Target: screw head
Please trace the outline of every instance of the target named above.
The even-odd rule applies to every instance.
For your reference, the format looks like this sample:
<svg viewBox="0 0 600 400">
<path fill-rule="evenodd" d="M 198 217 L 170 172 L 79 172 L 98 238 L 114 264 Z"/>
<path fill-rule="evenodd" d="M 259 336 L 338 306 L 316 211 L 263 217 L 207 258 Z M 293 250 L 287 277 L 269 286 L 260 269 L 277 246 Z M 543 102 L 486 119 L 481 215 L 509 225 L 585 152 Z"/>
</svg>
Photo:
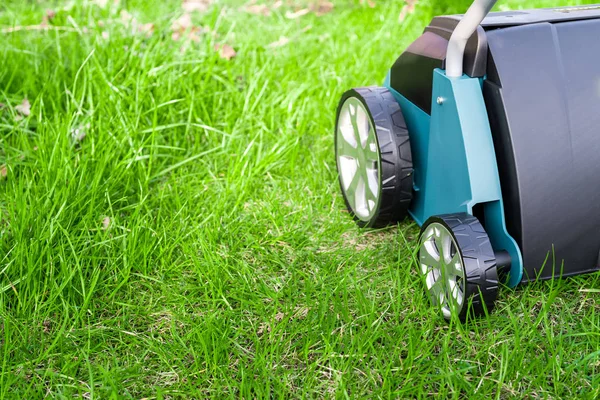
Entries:
<svg viewBox="0 0 600 400">
<path fill-rule="evenodd" d="M 444 98 L 442 97 L 438 97 L 437 99 L 437 103 L 438 105 L 442 105 L 444 102 Z"/>
</svg>

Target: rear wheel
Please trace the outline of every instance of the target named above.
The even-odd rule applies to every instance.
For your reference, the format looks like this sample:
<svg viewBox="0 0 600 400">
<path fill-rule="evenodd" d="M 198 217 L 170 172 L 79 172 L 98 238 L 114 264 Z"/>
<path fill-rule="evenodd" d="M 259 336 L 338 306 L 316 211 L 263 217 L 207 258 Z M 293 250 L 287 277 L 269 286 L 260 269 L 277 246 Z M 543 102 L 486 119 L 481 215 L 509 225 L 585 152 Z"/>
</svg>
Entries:
<svg viewBox="0 0 600 400">
<path fill-rule="evenodd" d="M 477 218 L 465 213 L 430 217 L 422 227 L 419 254 L 419 266 L 433 304 L 440 308 L 445 319 L 450 320 L 454 314 L 463 322 L 468 315 L 481 316 L 492 311 L 498 292 L 498 275 L 495 255 L 488 236 Z"/>
<path fill-rule="evenodd" d="M 413 166 L 408 131 L 401 109 L 391 93 L 386 88 L 376 87 L 351 89 L 343 95 L 338 108 L 336 127 L 336 158 L 340 183 L 347 208 L 361 227 L 380 227 L 405 219 L 412 197 L 412 178 Z"/>
</svg>

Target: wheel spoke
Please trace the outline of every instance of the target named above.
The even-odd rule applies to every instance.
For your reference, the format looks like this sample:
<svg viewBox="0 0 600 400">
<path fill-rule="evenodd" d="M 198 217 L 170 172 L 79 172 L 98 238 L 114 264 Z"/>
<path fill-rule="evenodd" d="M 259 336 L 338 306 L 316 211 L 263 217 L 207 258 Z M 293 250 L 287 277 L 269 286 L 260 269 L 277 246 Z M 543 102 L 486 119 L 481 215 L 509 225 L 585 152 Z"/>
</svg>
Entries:
<svg viewBox="0 0 600 400">
<path fill-rule="evenodd" d="M 464 272 L 461 263 L 460 257 L 460 253 L 457 251 L 451 259 L 449 260 L 448 265 L 450 268 L 448 269 L 453 275 L 458 276 L 462 278 L 464 278 Z"/>
<path fill-rule="evenodd" d="M 449 279 L 447 282 L 448 292 L 449 296 L 448 296 L 452 303 L 454 307 L 458 310 L 462 308 L 462 304 L 464 296 L 463 295 L 463 291 L 460 285 L 457 281 L 453 279 Z"/>
<path fill-rule="evenodd" d="M 435 253 L 435 249 L 430 239 L 422 247 L 420 253 L 420 263 L 429 267 L 433 267 L 438 266 L 439 262 L 439 256 Z"/>
<path fill-rule="evenodd" d="M 356 192 L 357 189 L 362 180 L 362 177 L 359 170 L 358 169 L 354 175 L 353 179 L 352 179 L 348 189 L 349 192 Z"/>
<path fill-rule="evenodd" d="M 452 244 L 452 240 L 451 236 L 445 233 L 445 232 L 440 235 L 441 246 L 441 253 L 445 263 L 449 264 L 452 258 L 451 252 Z"/>
<path fill-rule="evenodd" d="M 343 107 L 340 113 L 338 124 L 339 133 L 342 136 L 343 140 L 350 144 L 353 148 L 357 148 L 358 144 L 356 137 L 355 129 L 352 120 L 351 110 L 352 104 L 348 104 Z M 338 135 L 338 142 L 340 142 L 339 137 Z"/>
<path fill-rule="evenodd" d="M 375 135 L 369 135 L 365 145 L 365 149 L 366 155 L 369 160 L 374 162 L 378 162 L 379 160 L 379 156 L 378 145 L 375 138 Z"/>
<path fill-rule="evenodd" d="M 426 241 L 422 244 L 427 252 L 435 261 L 435 265 L 438 265 L 440 261 L 440 254 L 435 244 L 435 237 L 432 238 Z"/>
<path fill-rule="evenodd" d="M 361 178 L 359 173 L 355 168 L 354 174 L 349 180 L 348 185 L 346 189 L 346 197 L 350 205 L 356 210 L 356 191 L 359 185 Z"/>
<path fill-rule="evenodd" d="M 457 292 L 458 287 L 455 280 L 453 279 L 448 279 L 447 282 L 448 287 L 448 291 L 450 295 L 450 297 L 455 298 Z"/>
<path fill-rule="evenodd" d="M 353 137 L 357 144 L 357 148 L 362 147 L 361 142 L 360 131 L 358 123 L 357 115 L 358 111 L 361 108 L 358 108 L 352 105 L 350 105 L 350 109 L 355 111 L 351 111 L 350 115 Z"/>
<path fill-rule="evenodd" d="M 440 280 L 441 274 L 438 268 L 434 268 L 436 267 L 430 269 L 428 273 L 426 275 L 426 283 L 428 290 L 431 290 L 434 285 L 439 283 L 442 281 Z"/>
<path fill-rule="evenodd" d="M 459 288 L 456 293 L 455 300 L 458 306 L 458 308 L 461 308 L 463 304 L 464 296 L 463 291 Z"/>
<path fill-rule="evenodd" d="M 366 189 L 366 201 L 368 208 L 369 212 L 370 212 L 374 211 L 377 205 L 377 198 L 371 193 L 370 189 Z"/>
<path fill-rule="evenodd" d="M 365 217 L 370 214 L 367 200 L 366 196 L 366 192 L 367 192 L 365 183 L 363 178 L 360 173 L 355 174 L 358 176 L 356 186 L 354 193 L 354 211 L 357 215 Z"/>
<path fill-rule="evenodd" d="M 421 271 L 423 275 L 427 275 L 432 268 L 431 266 L 426 263 L 421 262 L 420 264 L 421 266 Z"/>
<path fill-rule="evenodd" d="M 437 280 L 432 286 L 430 290 L 433 298 L 437 301 L 438 301 L 438 304 L 443 304 L 446 300 L 446 294 L 441 280 Z"/>
<path fill-rule="evenodd" d="M 338 140 L 338 156 L 351 157 L 349 158 L 358 159 L 358 150 L 353 144 L 349 142 L 346 135 L 345 136 L 341 131 L 341 135 L 337 136 L 343 140 Z"/>
<path fill-rule="evenodd" d="M 430 241 L 432 240 L 434 235 L 435 235 L 435 230 L 433 226 L 429 226 L 425 232 L 426 233 L 422 234 L 422 239 L 423 243 L 426 241 Z"/>
<path fill-rule="evenodd" d="M 443 246 L 442 239 L 440 235 L 440 231 L 436 230 L 434 237 L 434 241 L 438 254 L 440 260 L 444 260 Z"/>
<path fill-rule="evenodd" d="M 366 171 L 366 176 L 369 188 L 372 195 L 372 198 L 375 202 L 379 196 L 379 174 L 377 169 L 373 169 L 367 168 Z"/>
<path fill-rule="evenodd" d="M 365 111 L 362 107 L 358 107 L 356 114 L 356 123 L 359 142 L 360 146 L 364 149 L 371 132 L 370 131 L 370 123 L 369 118 Z"/>
<path fill-rule="evenodd" d="M 357 178 L 358 172 L 358 167 L 357 162 L 355 159 L 347 157 L 338 157 L 338 166 L 343 185 L 343 188 L 348 196 L 348 191 L 352 185 L 353 181 Z"/>
</svg>

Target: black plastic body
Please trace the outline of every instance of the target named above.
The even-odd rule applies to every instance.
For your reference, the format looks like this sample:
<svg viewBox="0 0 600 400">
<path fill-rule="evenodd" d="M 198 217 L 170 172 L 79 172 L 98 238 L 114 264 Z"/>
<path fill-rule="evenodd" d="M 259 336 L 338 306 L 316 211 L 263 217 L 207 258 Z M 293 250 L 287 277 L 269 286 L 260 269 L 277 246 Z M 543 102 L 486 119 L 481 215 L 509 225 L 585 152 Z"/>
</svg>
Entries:
<svg viewBox="0 0 600 400">
<path fill-rule="evenodd" d="M 498 161 L 508 230 L 519 244 L 524 260 L 524 281 L 574 275 L 600 270 L 600 6 L 494 13 L 487 17 L 468 43 L 465 59 L 465 74 L 482 78 L 484 94 Z M 391 86 L 425 111 L 430 113 L 433 68 L 443 68 L 449 38 L 461 16 L 435 17 L 422 36 L 401 55 L 392 68 L 390 78 Z"/>
</svg>

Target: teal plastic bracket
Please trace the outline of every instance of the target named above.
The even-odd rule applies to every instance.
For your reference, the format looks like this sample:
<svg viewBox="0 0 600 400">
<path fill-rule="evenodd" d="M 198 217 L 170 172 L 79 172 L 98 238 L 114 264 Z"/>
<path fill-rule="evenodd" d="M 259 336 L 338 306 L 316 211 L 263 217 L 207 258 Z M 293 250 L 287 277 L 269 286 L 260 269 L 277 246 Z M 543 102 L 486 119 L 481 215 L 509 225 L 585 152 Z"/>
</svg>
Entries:
<svg viewBox="0 0 600 400">
<path fill-rule="evenodd" d="M 414 178 L 414 196 L 410 211 L 412 217 L 421 226 L 430 216 L 462 212 L 472 214 L 474 206 L 481 204 L 484 209 L 486 231 L 495 250 L 505 250 L 510 254 L 512 262 L 507 284 L 511 288 L 519 284 L 523 275 L 523 264 L 521 252 L 516 242 L 507 232 L 497 161 L 480 79 L 465 76 L 458 78 L 448 78 L 443 70 L 436 69 L 434 73 L 431 117 L 400 94 L 391 88 L 389 74 L 384 85 L 393 93 L 402 108 L 411 137 L 415 173 Z"/>
</svg>

